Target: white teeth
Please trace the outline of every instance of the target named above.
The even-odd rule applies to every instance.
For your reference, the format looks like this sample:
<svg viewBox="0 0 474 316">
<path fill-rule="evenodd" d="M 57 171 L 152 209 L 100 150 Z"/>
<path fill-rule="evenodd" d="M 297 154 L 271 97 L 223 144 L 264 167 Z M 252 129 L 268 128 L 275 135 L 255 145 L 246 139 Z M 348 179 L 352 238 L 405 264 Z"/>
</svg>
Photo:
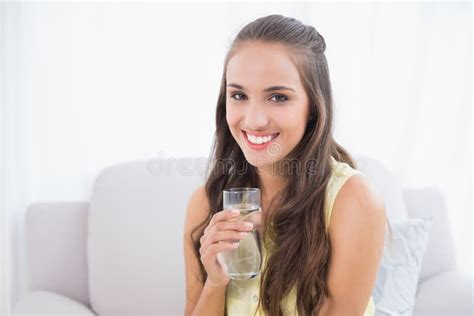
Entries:
<svg viewBox="0 0 474 316">
<path fill-rule="evenodd" d="M 260 144 L 268 142 L 273 139 L 271 135 L 262 137 L 258 137 L 251 135 L 247 134 L 248 140 L 252 143 L 256 144 Z"/>
</svg>

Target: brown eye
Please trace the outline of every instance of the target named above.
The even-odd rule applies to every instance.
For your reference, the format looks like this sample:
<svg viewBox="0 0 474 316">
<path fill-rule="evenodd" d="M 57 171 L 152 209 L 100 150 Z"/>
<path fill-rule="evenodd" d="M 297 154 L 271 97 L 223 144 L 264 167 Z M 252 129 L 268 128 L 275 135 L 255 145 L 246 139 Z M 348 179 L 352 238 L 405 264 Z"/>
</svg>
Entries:
<svg viewBox="0 0 474 316">
<path fill-rule="evenodd" d="M 278 103 L 282 103 L 283 102 L 288 101 L 288 97 L 284 96 L 286 95 L 278 94 L 276 94 L 271 97 L 272 100 L 274 97 L 278 97 L 277 98 L 276 102 Z"/>
<path fill-rule="evenodd" d="M 239 93 L 234 93 L 236 94 L 231 95 L 231 99 L 232 98 L 236 100 L 242 100 L 242 98 L 240 97 L 236 98 L 234 97 L 238 95 L 239 96 L 244 96 L 245 97 L 243 94 Z"/>
</svg>

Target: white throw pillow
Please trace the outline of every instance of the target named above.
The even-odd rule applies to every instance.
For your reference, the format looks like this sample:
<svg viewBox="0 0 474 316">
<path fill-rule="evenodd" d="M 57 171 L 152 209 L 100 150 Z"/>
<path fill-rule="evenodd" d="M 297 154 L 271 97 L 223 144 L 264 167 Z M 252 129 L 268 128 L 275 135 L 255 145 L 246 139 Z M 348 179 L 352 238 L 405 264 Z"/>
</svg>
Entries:
<svg viewBox="0 0 474 316">
<path fill-rule="evenodd" d="M 387 228 L 384 248 L 380 267 L 374 288 L 372 294 L 376 307 L 375 315 L 412 315 L 423 256 L 424 256 L 434 216 L 423 218 L 411 218 L 398 221 L 390 222 L 392 233 L 391 237 Z"/>
</svg>

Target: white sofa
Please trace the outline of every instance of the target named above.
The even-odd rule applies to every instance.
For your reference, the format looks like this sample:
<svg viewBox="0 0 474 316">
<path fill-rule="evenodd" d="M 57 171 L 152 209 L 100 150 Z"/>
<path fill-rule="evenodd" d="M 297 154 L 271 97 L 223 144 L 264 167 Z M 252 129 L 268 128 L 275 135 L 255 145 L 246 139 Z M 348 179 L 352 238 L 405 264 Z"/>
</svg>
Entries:
<svg viewBox="0 0 474 316">
<path fill-rule="evenodd" d="M 175 159 L 174 167 L 171 159 L 134 161 L 115 165 L 104 169 L 96 179 L 89 201 L 36 203 L 27 208 L 25 223 L 29 292 L 14 305 L 14 315 L 98 315 L 102 316 L 131 315 L 164 315 L 168 316 L 183 315 L 185 302 L 185 284 L 182 240 L 185 211 L 188 199 L 195 188 L 203 182 L 206 158 L 201 157 Z M 435 188 L 401 188 L 392 174 L 377 161 L 364 157 L 356 157 L 359 169 L 366 174 L 382 195 L 391 221 L 411 217 L 435 216 L 420 275 L 414 315 L 472 315 L 472 280 L 470 276 L 462 275 L 456 268 L 453 242 L 449 228 L 446 208 L 441 193 Z"/>
</svg>

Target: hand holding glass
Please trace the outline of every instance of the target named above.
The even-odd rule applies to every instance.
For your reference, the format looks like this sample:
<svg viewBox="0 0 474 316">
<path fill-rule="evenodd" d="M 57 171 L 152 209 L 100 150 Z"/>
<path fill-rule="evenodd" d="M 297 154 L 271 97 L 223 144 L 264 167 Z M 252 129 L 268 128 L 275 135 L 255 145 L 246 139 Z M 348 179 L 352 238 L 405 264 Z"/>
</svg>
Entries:
<svg viewBox="0 0 474 316">
<path fill-rule="evenodd" d="M 254 227 L 244 239 L 240 240 L 240 246 L 236 249 L 226 250 L 218 254 L 220 258 L 226 266 L 230 278 L 236 280 L 245 280 L 254 278 L 259 274 L 262 263 L 261 238 L 260 234 L 261 216 L 261 207 L 260 202 L 261 198 L 260 189 L 256 188 L 232 188 L 223 191 L 223 206 L 224 210 L 236 209 L 240 210 L 240 215 L 235 220 L 253 223 Z"/>
</svg>

